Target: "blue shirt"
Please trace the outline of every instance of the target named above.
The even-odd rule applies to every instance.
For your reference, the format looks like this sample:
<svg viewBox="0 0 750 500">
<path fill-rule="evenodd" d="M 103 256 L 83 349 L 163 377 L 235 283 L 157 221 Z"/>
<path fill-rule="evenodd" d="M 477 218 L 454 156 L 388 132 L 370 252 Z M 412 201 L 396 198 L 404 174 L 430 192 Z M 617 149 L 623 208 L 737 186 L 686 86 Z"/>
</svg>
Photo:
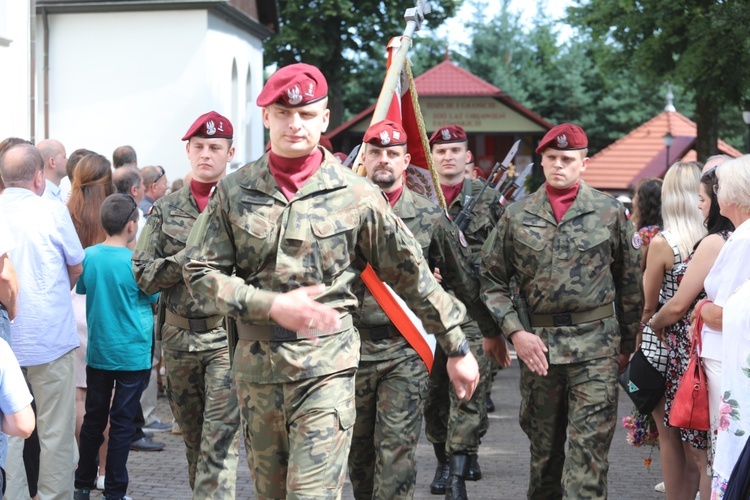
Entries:
<svg viewBox="0 0 750 500">
<path fill-rule="evenodd" d="M 159 294 L 145 295 L 137 286 L 132 269 L 131 262 L 132 251 L 124 247 L 99 244 L 86 249 L 83 264 L 83 272 L 77 283 L 77 292 L 86 295 L 86 312 L 88 332 L 87 364 L 93 368 L 115 371 L 130 371 L 151 369 L 151 353 L 153 337 L 153 316 L 151 304 L 155 302 Z"/>
</svg>

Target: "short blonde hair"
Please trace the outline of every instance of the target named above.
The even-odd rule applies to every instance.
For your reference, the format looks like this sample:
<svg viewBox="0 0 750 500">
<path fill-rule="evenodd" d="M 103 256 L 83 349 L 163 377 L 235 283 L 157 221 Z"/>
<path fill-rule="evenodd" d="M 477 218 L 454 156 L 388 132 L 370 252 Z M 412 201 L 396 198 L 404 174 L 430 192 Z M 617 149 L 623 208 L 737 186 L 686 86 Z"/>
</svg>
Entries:
<svg viewBox="0 0 750 500">
<path fill-rule="evenodd" d="M 727 161 L 719 165 L 716 170 L 716 174 L 719 181 L 720 188 L 717 196 L 723 203 L 738 206 L 744 213 L 750 213 L 750 155 L 746 155 Z"/>
</svg>

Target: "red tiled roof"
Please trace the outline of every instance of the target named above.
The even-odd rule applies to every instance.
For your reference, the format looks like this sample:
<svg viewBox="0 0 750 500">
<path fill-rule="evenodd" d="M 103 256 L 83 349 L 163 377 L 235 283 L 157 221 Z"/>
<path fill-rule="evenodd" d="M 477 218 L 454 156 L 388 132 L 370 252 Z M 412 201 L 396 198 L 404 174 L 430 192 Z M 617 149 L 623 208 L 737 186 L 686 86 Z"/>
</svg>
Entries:
<svg viewBox="0 0 750 500">
<path fill-rule="evenodd" d="M 446 58 L 445 60 L 417 77 L 414 80 L 418 95 L 435 97 L 446 96 L 494 96 L 498 97 L 504 95 L 500 89 L 456 65 Z"/>
<path fill-rule="evenodd" d="M 696 156 L 693 148 L 698 129 L 694 122 L 677 112 L 669 112 L 665 111 L 635 129 L 590 158 L 587 170 L 582 175 L 583 179 L 594 188 L 605 190 L 627 190 L 630 185 L 645 177 L 662 177 L 667 169 L 666 147 L 662 138 L 668 131 L 676 138 L 669 151 L 669 162 L 674 162 L 680 159 L 687 161 L 694 160 Z M 717 144 L 720 152 L 736 158 L 743 154 L 720 139 Z"/>
</svg>

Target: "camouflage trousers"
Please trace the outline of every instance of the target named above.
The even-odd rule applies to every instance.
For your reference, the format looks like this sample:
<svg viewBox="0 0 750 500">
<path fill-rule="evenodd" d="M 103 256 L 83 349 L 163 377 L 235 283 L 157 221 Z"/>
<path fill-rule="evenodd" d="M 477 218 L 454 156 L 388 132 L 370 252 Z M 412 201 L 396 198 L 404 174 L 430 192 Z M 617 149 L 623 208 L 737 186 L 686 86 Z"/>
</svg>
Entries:
<svg viewBox="0 0 750 500">
<path fill-rule="evenodd" d="M 190 485 L 195 499 L 215 499 L 234 498 L 235 493 L 239 438 L 238 434 L 240 417 L 236 391 L 229 364 L 228 351 L 226 347 L 214 350 L 194 352 L 172 350 L 164 347 L 164 355 L 167 378 L 167 393 L 173 414 L 180 427 L 185 445 Z"/>
<path fill-rule="evenodd" d="M 237 380 L 248 464 L 258 499 L 336 499 L 341 497 L 356 411 L 354 399 L 354 384 L 355 368 L 332 374 L 288 383 L 260 384 Z"/>
<path fill-rule="evenodd" d="M 446 442 L 446 453 L 477 454 L 481 436 L 485 433 L 488 427 L 486 408 L 487 385 L 490 371 L 489 359 L 485 356 L 482 346 L 482 337 L 475 321 L 461 326 L 469 342 L 471 352 L 480 363 L 480 382 L 470 401 L 459 401 L 447 372 L 447 356 L 438 344 L 436 348 L 435 358 L 429 380 L 429 392 L 424 411 L 426 436 L 432 444 Z"/>
<path fill-rule="evenodd" d="M 354 497 L 359 500 L 380 499 L 413 499 L 417 475 L 416 460 L 416 450 L 422 424 L 423 406 L 427 394 L 428 376 L 426 365 L 412 348 L 404 348 L 405 355 L 395 359 L 376 361 L 361 361 L 356 375 L 356 418 L 349 461 L 349 474 L 353 487 Z"/>
<path fill-rule="evenodd" d="M 550 365 L 547 376 L 542 377 L 533 373 L 521 362 L 520 390 L 522 398 L 519 421 L 523 430 L 529 438 L 531 457 L 528 499 L 607 499 L 608 454 L 617 419 L 617 378 L 619 357 L 609 357 L 562 365 Z M 567 458 L 564 450 L 566 435 L 569 440 Z"/>
</svg>

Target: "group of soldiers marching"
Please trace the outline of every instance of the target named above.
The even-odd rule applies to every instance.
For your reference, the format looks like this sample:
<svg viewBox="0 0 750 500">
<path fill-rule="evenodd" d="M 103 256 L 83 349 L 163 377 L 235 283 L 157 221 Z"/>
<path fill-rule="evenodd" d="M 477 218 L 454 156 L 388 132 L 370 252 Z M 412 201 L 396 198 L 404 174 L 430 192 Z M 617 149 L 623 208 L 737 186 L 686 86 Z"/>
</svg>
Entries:
<svg viewBox="0 0 750 500">
<path fill-rule="evenodd" d="M 259 498 L 339 498 L 347 471 L 357 499 L 413 498 L 416 484 L 416 447 L 424 416 L 427 439 L 433 444 L 438 465 L 430 492 L 452 499 L 467 498 L 465 481 L 482 479 L 476 452 L 488 425 L 486 410 L 493 360 L 505 367 L 511 364 L 506 339 L 513 341 L 521 366 L 522 401 L 521 422 L 532 443 L 530 498 L 606 498 L 607 453 L 615 422 L 614 381 L 621 354 L 632 352 L 640 311 L 639 253 L 621 205 L 579 181 L 587 161 L 585 132 L 568 123 L 551 129 L 538 147 L 548 184 L 538 192 L 504 210 L 498 192 L 465 175 L 469 144 L 464 130 L 454 125 L 436 130 L 428 141 L 448 211 L 406 188 L 405 172 L 410 160 L 405 129 L 388 119 L 371 125 L 364 135 L 362 161 L 367 177 L 351 172 L 318 143 L 329 121 L 327 81 L 316 67 L 295 63 L 272 74 L 256 101 L 270 135 L 270 152 L 225 177 L 226 165 L 234 156 L 232 123 L 214 111 L 200 116 L 183 137 L 194 178 L 189 185 L 155 202 L 132 259 L 137 281 L 144 293 L 161 292 L 162 336 L 170 404 L 185 441 L 190 484 L 195 498 L 234 498 L 240 428 L 255 489 Z M 433 357 L 425 355 L 390 291 L 395 293 L 438 341 Z M 520 323 L 514 292 L 521 291 L 529 310 L 531 324 Z M 569 436 L 570 451 L 566 460 L 563 447 L 569 421 L 576 424 Z M 452 222 L 463 212 L 461 230 Z"/>
</svg>

